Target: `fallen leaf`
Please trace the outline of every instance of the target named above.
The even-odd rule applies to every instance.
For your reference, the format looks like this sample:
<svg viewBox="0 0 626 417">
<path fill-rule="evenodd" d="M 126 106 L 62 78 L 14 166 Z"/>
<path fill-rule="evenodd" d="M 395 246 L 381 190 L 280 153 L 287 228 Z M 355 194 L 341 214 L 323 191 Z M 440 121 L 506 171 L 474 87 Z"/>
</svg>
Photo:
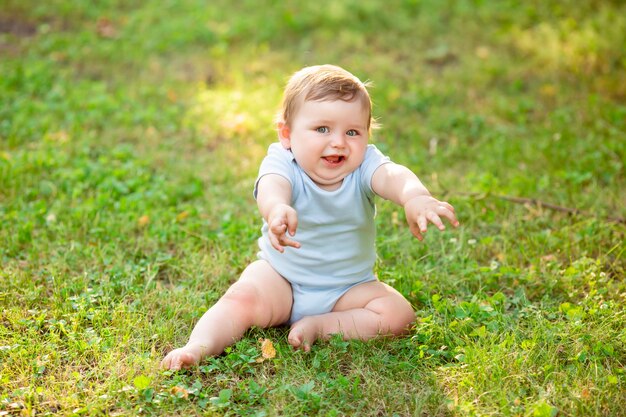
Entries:
<svg viewBox="0 0 626 417">
<path fill-rule="evenodd" d="M 261 349 L 262 353 L 262 357 L 266 359 L 271 359 L 275 357 L 276 355 L 276 351 L 271 340 L 267 339 L 263 339 Z"/>
<path fill-rule="evenodd" d="M 66 131 L 63 130 L 55 132 L 49 133 L 45 135 L 45 139 L 54 142 L 62 143 L 66 143 L 70 140 L 70 136 L 69 135 Z"/>
<path fill-rule="evenodd" d="M 592 396 L 591 391 L 586 387 L 582 389 L 581 393 L 581 397 L 586 400 L 589 400 Z"/>
<path fill-rule="evenodd" d="M 170 391 L 171 393 L 179 398 L 188 398 L 189 393 L 188 390 L 182 387 L 178 386 L 173 386 Z"/>
<path fill-rule="evenodd" d="M 117 31 L 110 19 L 104 18 L 100 18 L 97 23 L 96 28 L 98 35 L 104 38 L 115 38 L 117 34 Z"/>
<path fill-rule="evenodd" d="M 490 55 L 490 51 L 488 47 L 484 46 L 480 46 L 476 48 L 475 53 L 478 58 L 483 59 L 483 60 L 488 58 Z"/>
</svg>

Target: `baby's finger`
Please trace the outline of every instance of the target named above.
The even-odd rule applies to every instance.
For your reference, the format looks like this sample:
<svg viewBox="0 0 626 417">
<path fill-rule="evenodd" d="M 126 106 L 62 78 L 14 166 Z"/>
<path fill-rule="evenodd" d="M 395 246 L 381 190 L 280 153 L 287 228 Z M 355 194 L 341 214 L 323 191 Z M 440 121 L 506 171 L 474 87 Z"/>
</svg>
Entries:
<svg viewBox="0 0 626 417">
<path fill-rule="evenodd" d="M 417 221 L 417 227 L 418 227 L 420 232 L 424 234 L 427 230 L 427 222 L 428 222 L 426 217 L 422 215 L 419 215 Z"/>
<path fill-rule="evenodd" d="M 280 243 L 280 236 L 275 234 L 269 231 L 268 236 L 272 247 L 282 253 L 284 252 L 284 248 Z"/>
<path fill-rule="evenodd" d="M 421 241 L 423 240 L 423 236 L 420 230 L 420 226 L 416 223 L 412 222 L 409 224 L 409 228 L 411 232 L 417 239 Z"/>
<path fill-rule="evenodd" d="M 440 202 L 441 204 L 442 205 L 449 210 L 453 212 L 455 212 L 455 210 L 453 206 L 447 202 Z"/>
<path fill-rule="evenodd" d="M 287 229 L 290 235 L 294 236 L 296 232 L 298 224 L 298 220 L 297 215 L 295 211 L 288 211 L 287 213 L 287 217 L 286 221 L 287 225 Z"/>
<path fill-rule="evenodd" d="M 438 214 L 443 217 L 444 217 L 449 221 L 452 226 L 457 227 L 459 226 L 459 222 L 456 217 L 454 211 L 447 210 L 446 208 L 441 208 L 438 210 Z"/>
<path fill-rule="evenodd" d="M 445 230 L 445 227 L 440 217 L 433 211 L 429 211 L 426 215 L 427 219 L 433 224 L 441 231 Z"/>
<path fill-rule="evenodd" d="M 284 234 L 287 229 L 287 226 L 284 220 L 285 219 L 281 219 L 277 218 L 272 221 L 269 225 L 269 230 L 277 235 L 279 235 Z"/>
<path fill-rule="evenodd" d="M 281 236 L 280 242 L 283 246 L 287 246 L 296 248 L 300 248 L 300 243 L 287 237 L 287 235 L 282 235 L 284 236 Z"/>
</svg>

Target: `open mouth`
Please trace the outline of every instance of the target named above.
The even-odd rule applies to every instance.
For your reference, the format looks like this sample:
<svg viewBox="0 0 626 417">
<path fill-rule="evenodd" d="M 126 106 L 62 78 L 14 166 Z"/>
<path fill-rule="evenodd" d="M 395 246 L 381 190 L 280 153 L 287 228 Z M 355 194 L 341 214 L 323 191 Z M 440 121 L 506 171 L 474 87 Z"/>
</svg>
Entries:
<svg viewBox="0 0 626 417">
<path fill-rule="evenodd" d="M 329 156 L 321 157 L 327 162 L 334 165 L 337 164 L 339 164 L 345 160 L 345 156 L 337 155 L 333 155 Z"/>
</svg>

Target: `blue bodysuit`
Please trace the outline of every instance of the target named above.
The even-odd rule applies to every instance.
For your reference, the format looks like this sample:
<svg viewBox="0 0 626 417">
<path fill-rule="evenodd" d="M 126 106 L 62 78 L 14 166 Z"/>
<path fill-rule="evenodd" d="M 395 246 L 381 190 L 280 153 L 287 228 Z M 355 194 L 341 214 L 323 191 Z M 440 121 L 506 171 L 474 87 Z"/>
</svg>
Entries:
<svg viewBox="0 0 626 417">
<path fill-rule="evenodd" d="M 371 187 L 371 179 L 377 168 L 390 161 L 373 145 L 368 145 L 363 163 L 344 179 L 339 189 L 330 192 L 319 188 L 297 164 L 291 151 L 284 149 L 278 142 L 269 146 L 267 155 L 261 164 L 254 191 L 256 198 L 258 181 L 266 174 L 278 174 L 287 179 L 292 187 L 292 207 L 297 211 L 298 225 L 294 239 L 302 245 L 299 249 L 286 247 L 283 254 L 272 247 L 268 237 L 268 224 L 263 221 L 262 236 L 257 240 L 260 248 L 259 258 L 265 260 L 283 277 L 292 284 L 293 302 L 290 324 L 303 317 L 330 312 L 339 298 L 352 287 L 361 283 L 376 280 L 373 269 L 376 258 L 375 245 L 375 195 Z"/>
</svg>

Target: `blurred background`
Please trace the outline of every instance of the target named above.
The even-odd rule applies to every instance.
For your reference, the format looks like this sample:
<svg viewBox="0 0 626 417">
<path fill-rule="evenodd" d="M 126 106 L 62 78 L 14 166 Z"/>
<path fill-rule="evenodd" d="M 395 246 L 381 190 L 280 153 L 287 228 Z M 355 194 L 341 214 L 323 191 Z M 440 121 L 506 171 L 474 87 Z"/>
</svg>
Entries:
<svg viewBox="0 0 626 417">
<path fill-rule="evenodd" d="M 220 153 L 226 147 L 238 156 L 222 169 L 239 171 L 251 157 L 253 168 L 269 142 L 274 140 L 272 121 L 286 77 L 302 66 L 323 63 L 339 64 L 376 86 L 372 91 L 376 115 L 384 128 L 373 138 L 401 162 L 411 164 L 423 175 L 435 174 L 452 189 L 466 191 L 492 189 L 540 197 L 583 208 L 592 208 L 598 201 L 596 189 L 604 188 L 602 210 L 619 210 L 618 184 L 623 185 L 624 146 L 612 139 L 623 133 L 625 86 L 624 69 L 625 21 L 622 2 L 594 1 L 582 2 L 382 1 L 279 2 L 263 1 L 213 2 L 193 1 L 136 2 L 120 1 L 57 1 L 42 3 L 4 0 L 0 17 L 3 63 L 1 131 L 4 147 L 16 147 L 45 138 L 62 144 L 95 135 L 108 144 L 130 143 L 140 148 L 159 144 L 175 161 L 198 150 Z M 564 191 L 573 188 L 589 191 L 574 196 Z"/>
<path fill-rule="evenodd" d="M 18 245 L 6 245 L 5 254 L 15 256 L 36 230 L 46 213 L 56 216 L 74 206 L 74 214 L 64 218 L 84 224 L 112 220 L 121 231 L 135 225 L 132 218 L 167 209 L 172 213 L 155 213 L 152 218 L 172 217 L 184 212 L 216 217 L 220 213 L 241 214 L 241 205 L 251 206 L 250 187 L 267 146 L 277 138 L 272 125 L 286 78 L 305 65 L 334 63 L 373 83 L 374 114 L 382 126 L 371 140 L 395 160 L 412 168 L 435 194 L 484 211 L 467 217 L 469 221 L 502 228 L 513 215 L 514 233 L 525 221 L 542 222 L 544 208 L 520 208 L 495 200 L 481 201 L 481 196 L 501 195 L 536 199 L 586 213 L 582 217 L 624 219 L 624 208 L 626 19 L 621 1 L 389 1 L 157 1 L 56 1 L 43 3 L 4 0 L 0 18 L 0 52 L 2 56 L 0 139 L 5 238 Z M 589 243 L 585 252 L 600 253 L 606 227 L 593 223 L 581 238 Z M 105 218 L 115 202 L 129 204 L 110 219 Z M 546 213 L 546 223 L 563 218 L 563 212 Z M 200 220 L 213 229 L 220 220 Z"/>
</svg>

